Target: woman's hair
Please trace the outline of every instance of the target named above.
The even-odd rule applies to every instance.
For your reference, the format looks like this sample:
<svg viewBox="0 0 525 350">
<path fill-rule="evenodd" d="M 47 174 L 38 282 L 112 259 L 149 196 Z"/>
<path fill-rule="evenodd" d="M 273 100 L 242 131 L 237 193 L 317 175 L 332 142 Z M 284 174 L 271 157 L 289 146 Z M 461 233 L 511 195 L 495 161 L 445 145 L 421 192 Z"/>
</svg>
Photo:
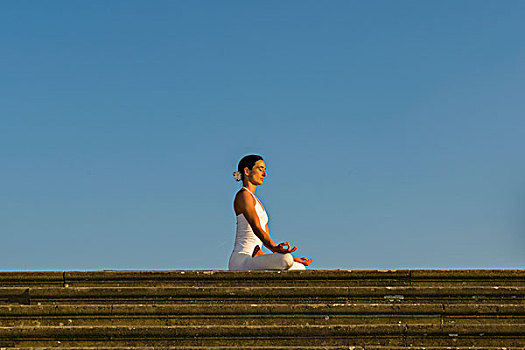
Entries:
<svg viewBox="0 0 525 350">
<path fill-rule="evenodd" d="M 240 173 L 240 177 L 237 181 L 243 180 L 244 176 L 244 168 L 248 167 L 251 170 L 254 166 L 257 161 L 262 160 L 263 160 L 262 156 L 258 155 L 249 155 L 245 156 L 239 161 L 238 166 L 238 173 Z"/>
</svg>

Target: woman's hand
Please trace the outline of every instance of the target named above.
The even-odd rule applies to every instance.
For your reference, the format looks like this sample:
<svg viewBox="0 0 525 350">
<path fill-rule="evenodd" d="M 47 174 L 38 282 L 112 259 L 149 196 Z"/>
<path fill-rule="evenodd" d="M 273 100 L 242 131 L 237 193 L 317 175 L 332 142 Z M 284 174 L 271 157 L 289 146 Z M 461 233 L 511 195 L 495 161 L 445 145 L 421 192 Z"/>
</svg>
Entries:
<svg viewBox="0 0 525 350">
<path fill-rule="evenodd" d="M 303 258 L 294 258 L 294 262 L 295 261 L 304 265 L 305 266 L 306 266 L 310 265 L 313 261 L 313 259 L 309 259 L 305 257 L 301 257 Z"/>
<path fill-rule="evenodd" d="M 273 247 L 272 251 L 276 253 L 281 253 L 283 254 L 295 252 L 294 251 L 298 248 L 296 247 L 291 248 L 289 242 L 283 242 Z"/>
</svg>

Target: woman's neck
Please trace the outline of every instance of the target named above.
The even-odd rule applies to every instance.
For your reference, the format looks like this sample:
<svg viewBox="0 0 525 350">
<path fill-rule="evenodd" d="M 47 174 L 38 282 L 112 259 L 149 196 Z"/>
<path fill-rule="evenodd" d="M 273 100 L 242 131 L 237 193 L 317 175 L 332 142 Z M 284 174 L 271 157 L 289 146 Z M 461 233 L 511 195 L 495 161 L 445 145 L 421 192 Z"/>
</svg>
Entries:
<svg viewBox="0 0 525 350">
<path fill-rule="evenodd" d="M 254 194 L 255 194 L 255 191 L 257 186 L 252 183 L 248 182 L 244 183 L 243 182 L 243 186 L 248 189 L 248 190 Z"/>
</svg>

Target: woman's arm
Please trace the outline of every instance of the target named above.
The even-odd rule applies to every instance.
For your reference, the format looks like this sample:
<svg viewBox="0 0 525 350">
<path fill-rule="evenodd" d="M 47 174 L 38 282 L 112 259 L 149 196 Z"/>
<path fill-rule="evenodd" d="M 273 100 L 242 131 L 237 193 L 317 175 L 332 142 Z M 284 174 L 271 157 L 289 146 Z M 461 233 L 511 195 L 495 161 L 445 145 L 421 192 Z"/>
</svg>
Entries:
<svg viewBox="0 0 525 350">
<path fill-rule="evenodd" d="M 250 225 L 254 233 L 271 252 L 288 253 L 296 250 L 296 246 L 293 249 L 285 248 L 286 245 L 290 246 L 288 242 L 282 243 L 278 245 L 272 240 L 269 234 L 269 229 L 267 224 L 266 227 L 266 232 L 261 226 L 260 221 L 255 209 L 256 200 L 246 191 L 240 191 L 237 195 L 234 202 L 235 211 L 239 214 L 242 213 Z"/>
<path fill-rule="evenodd" d="M 309 259 L 305 257 L 299 258 L 295 258 L 294 256 L 294 261 L 302 264 L 306 266 L 310 265 L 313 261 L 313 259 Z"/>
</svg>

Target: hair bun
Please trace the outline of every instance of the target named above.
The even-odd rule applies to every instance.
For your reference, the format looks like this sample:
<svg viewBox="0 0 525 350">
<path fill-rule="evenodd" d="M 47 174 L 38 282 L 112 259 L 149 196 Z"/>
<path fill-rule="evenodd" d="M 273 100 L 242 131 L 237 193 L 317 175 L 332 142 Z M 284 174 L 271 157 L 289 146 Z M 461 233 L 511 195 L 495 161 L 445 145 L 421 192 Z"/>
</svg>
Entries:
<svg viewBox="0 0 525 350">
<path fill-rule="evenodd" d="M 234 173 L 233 171 L 233 177 L 234 177 L 236 181 L 241 181 L 242 177 L 241 173 L 239 171 L 235 171 Z"/>
</svg>

